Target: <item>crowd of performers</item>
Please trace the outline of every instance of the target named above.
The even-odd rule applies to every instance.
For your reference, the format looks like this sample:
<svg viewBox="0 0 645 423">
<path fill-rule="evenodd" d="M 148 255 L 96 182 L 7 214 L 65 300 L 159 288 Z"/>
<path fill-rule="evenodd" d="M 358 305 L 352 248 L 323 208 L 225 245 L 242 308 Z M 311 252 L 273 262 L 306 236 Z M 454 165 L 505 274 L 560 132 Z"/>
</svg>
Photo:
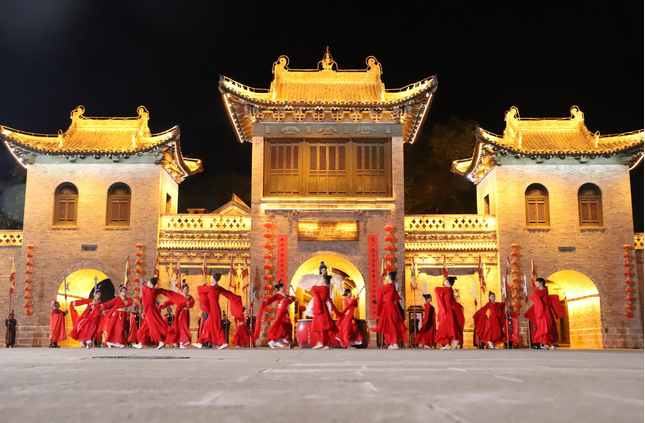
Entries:
<svg viewBox="0 0 645 423">
<path fill-rule="evenodd" d="M 199 320 L 198 339 L 192 344 L 190 328 L 190 312 L 195 304 L 188 285 L 183 283 L 180 292 L 157 288 L 157 277 L 152 277 L 142 288 L 142 314 L 136 306 L 132 312 L 127 311 L 134 301 L 127 296 L 127 288 L 121 285 L 118 296 L 108 302 L 101 302 L 101 291 L 96 289 L 93 298 L 72 302 L 69 306 L 73 327 L 68 336 L 80 342 L 83 348 L 100 344 L 105 331 L 104 343 L 110 348 L 153 346 L 158 349 L 168 346 L 186 348 L 190 345 L 197 348 L 212 347 L 223 349 L 228 347 L 230 323 L 220 309 L 220 296 L 227 299 L 235 327 L 232 343 L 238 347 L 254 347 L 260 336 L 261 328 L 251 310 L 246 311 L 240 296 L 219 286 L 220 274 L 211 276 L 211 284 L 199 286 L 197 290 L 202 315 Z M 332 344 L 339 342 L 342 347 L 352 349 L 363 342 L 354 314 L 359 302 L 348 288 L 343 291 L 344 310 L 338 310 L 331 298 L 332 284 L 326 265 L 322 263 L 310 289 L 312 295 L 310 337 L 312 349 L 331 349 Z M 464 309 L 454 296 L 453 289 L 456 277 L 448 276 L 441 287 L 434 290 L 438 313 L 433 306 L 431 294 L 424 294 L 424 318 L 417 330 L 410 332 L 414 335 L 413 343 L 420 348 L 454 349 L 463 347 Z M 490 292 L 488 303 L 473 315 L 475 346 L 496 349 L 504 343 L 508 347 L 517 347 L 519 340 L 517 314 L 503 302 L 496 302 L 495 294 Z M 374 303 L 378 319 L 371 331 L 377 334 L 381 344 L 391 350 L 399 349 L 408 338 L 404 311 L 400 305 L 401 299 L 395 284 L 397 271 L 387 273 L 386 283 L 377 289 Z M 557 295 L 549 295 L 543 278 L 537 278 L 535 289 L 530 297 L 533 304 L 524 315 L 530 322 L 532 343 L 546 349 L 556 349 L 558 338 L 556 319 L 564 315 Z M 276 304 L 276 314 L 265 333 L 270 348 L 295 347 L 292 322 L 288 306 L 295 301 L 295 297 L 287 294 L 283 283 L 279 282 L 274 288 L 274 293 L 260 303 L 259 319 Z M 56 348 L 66 337 L 65 320 L 66 312 L 60 310 L 58 303 L 54 301 L 50 321 L 50 348 Z M 79 315 L 76 308 L 84 305 L 86 309 Z M 162 303 L 157 299 L 162 295 L 167 300 Z M 175 305 L 175 314 L 171 313 L 170 305 Z M 161 313 L 165 308 L 167 312 L 164 317 Z"/>
</svg>

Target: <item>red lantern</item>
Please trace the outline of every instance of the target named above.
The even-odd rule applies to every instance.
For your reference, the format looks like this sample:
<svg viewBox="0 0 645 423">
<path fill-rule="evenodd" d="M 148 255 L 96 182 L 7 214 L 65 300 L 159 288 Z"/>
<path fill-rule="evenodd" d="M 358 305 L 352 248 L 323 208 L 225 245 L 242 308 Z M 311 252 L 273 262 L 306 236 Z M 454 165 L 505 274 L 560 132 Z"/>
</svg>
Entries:
<svg viewBox="0 0 645 423">
<path fill-rule="evenodd" d="M 263 257 L 265 260 L 269 260 L 273 259 L 273 255 L 269 253 L 265 253 L 263 256 Z"/>
<path fill-rule="evenodd" d="M 388 265 L 385 267 L 387 272 L 392 271 L 394 270 L 394 266 L 392 265 Z"/>
<path fill-rule="evenodd" d="M 394 237 L 391 235 L 386 235 L 384 238 L 384 239 L 386 242 L 390 242 L 394 241 Z"/>
<path fill-rule="evenodd" d="M 272 270 L 274 265 L 266 263 L 268 264 L 264 264 L 263 267 L 266 270 Z"/>
<path fill-rule="evenodd" d="M 31 303 L 27 302 L 24 302 L 26 303 L 22 306 L 25 308 L 29 308 L 31 307 Z"/>
<path fill-rule="evenodd" d="M 272 249 L 273 247 L 273 246 L 270 242 L 266 242 L 268 243 L 265 243 L 263 247 L 266 249 Z"/>
<path fill-rule="evenodd" d="M 264 310 L 265 311 L 268 313 L 271 313 L 273 310 L 274 309 L 270 306 L 266 306 Z"/>
<path fill-rule="evenodd" d="M 632 274 L 632 272 L 628 270 L 627 269 L 624 273 L 625 276 L 631 276 Z"/>
<path fill-rule="evenodd" d="M 387 232 L 391 232 L 393 230 L 393 226 L 389 224 L 388 224 L 384 226 L 384 230 Z"/>
<path fill-rule="evenodd" d="M 269 281 L 273 279 L 273 276 L 270 274 L 265 274 L 264 276 L 263 274 L 263 279 L 267 281 Z"/>
<path fill-rule="evenodd" d="M 34 272 L 30 269 L 26 269 L 28 270 L 25 270 L 25 274 L 30 275 Z"/>
<path fill-rule="evenodd" d="M 622 255 L 624 256 L 623 257 L 627 259 L 631 258 L 632 257 L 631 254 L 627 253 Z"/>
<path fill-rule="evenodd" d="M 621 247 L 625 250 L 627 250 L 631 249 L 631 246 L 626 244 Z"/>
<path fill-rule="evenodd" d="M 515 299 L 519 299 L 519 295 L 517 294 L 512 294 L 512 298 Z"/>
<path fill-rule="evenodd" d="M 31 278 L 27 278 L 23 281 L 27 284 L 28 284 L 32 283 L 33 280 Z"/>
<path fill-rule="evenodd" d="M 27 300 L 31 299 L 33 297 L 29 294 L 25 294 L 23 298 Z"/>
<path fill-rule="evenodd" d="M 511 244 L 511 248 L 514 249 L 520 248 L 519 247 L 519 245 L 517 244 Z"/>
<path fill-rule="evenodd" d="M 625 296 L 625 300 L 629 302 L 633 301 L 633 297 L 629 295 L 626 298 Z"/>
<path fill-rule="evenodd" d="M 33 289 L 29 286 L 27 286 L 23 289 L 26 291 L 30 291 Z"/>
<path fill-rule="evenodd" d="M 142 257 L 143 253 L 141 251 L 137 251 L 135 254 L 136 257 Z"/>
<path fill-rule="evenodd" d="M 393 246 L 391 245 L 386 245 L 384 248 L 384 250 L 389 251 L 389 252 L 393 251 Z"/>
<path fill-rule="evenodd" d="M 519 270 L 515 269 L 514 269 L 510 272 L 515 275 L 516 275 L 520 273 Z"/>
<path fill-rule="evenodd" d="M 136 268 L 135 271 L 136 274 L 140 274 L 142 273 L 142 269 L 138 268 Z"/>
<path fill-rule="evenodd" d="M 306 306 L 302 305 L 299 306 L 299 311 L 304 312 L 307 308 Z"/>
<path fill-rule="evenodd" d="M 33 250 L 34 248 L 34 246 L 30 244 L 28 246 L 27 244 L 27 249 L 29 250 Z"/>
<path fill-rule="evenodd" d="M 270 298 L 272 296 L 269 294 L 264 294 L 263 297 L 264 300 L 266 300 Z"/>
<path fill-rule="evenodd" d="M 135 277 L 134 280 L 135 283 L 139 283 L 141 280 L 141 278 L 139 277 Z"/>
<path fill-rule="evenodd" d="M 273 288 L 274 287 L 270 284 L 265 284 L 263 287 L 264 290 L 267 291 L 271 291 Z"/>
<path fill-rule="evenodd" d="M 631 293 L 633 292 L 632 288 L 628 287 L 626 289 L 625 287 L 625 292 Z"/>
<path fill-rule="evenodd" d="M 268 239 L 272 238 L 273 235 L 271 233 L 267 232 L 268 233 L 264 233 L 263 236 L 264 237 Z"/>
<path fill-rule="evenodd" d="M 630 279 L 626 279 L 625 282 L 625 284 L 630 285 L 633 283 Z"/>
<path fill-rule="evenodd" d="M 515 251 L 513 251 L 509 254 L 513 257 L 517 257 L 518 255 L 519 254 Z"/>
<path fill-rule="evenodd" d="M 624 267 L 631 267 L 631 263 L 627 262 L 625 262 L 624 265 Z"/>
<path fill-rule="evenodd" d="M 26 254 L 27 259 L 28 258 L 32 258 L 34 256 L 33 253 L 29 252 Z"/>
<path fill-rule="evenodd" d="M 634 307 L 631 305 L 629 304 L 625 306 L 626 309 L 631 311 L 631 309 L 632 311 Z"/>
<path fill-rule="evenodd" d="M 272 321 L 272 317 L 269 315 L 265 315 L 264 314 L 263 319 L 266 323 L 270 323 Z"/>
<path fill-rule="evenodd" d="M 264 227 L 268 229 L 272 227 L 274 225 L 270 222 L 267 222 L 263 224 Z"/>
<path fill-rule="evenodd" d="M 520 280 L 519 278 L 515 277 L 513 277 L 512 280 L 514 283 L 518 283 Z"/>
<path fill-rule="evenodd" d="M 518 309 L 519 307 L 519 303 L 517 302 L 512 302 L 511 305 L 512 305 L 514 309 Z"/>
<path fill-rule="evenodd" d="M 24 264 L 26 264 L 26 266 L 33 266 L 33 262 L 32 261 L 28 261 Z"/>
<path fill-rule="evenodd" d="M 138 293 L 134 293 L 136 294 L 132 297 L 136 300 L 139 300 L 140 298 L 140 297 Z"/>
<path fill-rule="evenodd" d="M 509 263 L 513 266 L 517 266 L 518 264 L 518 262 L 514 260 Z"/>
<path fill-rule="evenodd" d="M 144 263 L 142 261 L 138 260 L 133 263 L 138 266 L 140 266 Z"/>
<path fill-rule="evenodd" d="M 631 312 L 626 312 L 625 315 L 627 318 L 632 318 L 633 316 Z"/>
<path fill-rule="evenodd" d="M 394 260 L 394 256 L 390 254 L 386 254 L 384 258 L 386 261 L 390 261 Z"/>
<path fill-rule="evenodd" d="M 30 316 L 33 315 L 33 310 L 31 309 L 27 309 L 29 310 L 26 310 L 25 314 L 26 316 Z"/>
</svg>

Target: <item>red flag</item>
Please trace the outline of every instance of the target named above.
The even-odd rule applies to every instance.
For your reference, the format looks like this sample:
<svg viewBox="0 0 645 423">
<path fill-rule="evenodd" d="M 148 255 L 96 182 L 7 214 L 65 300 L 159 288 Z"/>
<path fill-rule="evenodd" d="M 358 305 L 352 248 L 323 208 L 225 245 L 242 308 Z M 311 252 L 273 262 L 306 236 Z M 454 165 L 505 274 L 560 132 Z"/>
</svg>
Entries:
<svg viewBox="0 0 645 423">
<path fill-rule="evenodd" d="M 241 277 L 244 279 L 248 277 L 250 274 L 250 267 L 248 259 L 248 257 L 246 257 L 244 258 L 245 262 L 245 267 L 242 271 L 241 273 Z M 248 287 L 248 284 L 247 285 Z"/>
<path fill-rule="evenodd" d="M 10 275 L 10 282 L 9 293 L 12 294 L 15 292 L 15 274 L 16 270 L 15 265 L 15 258 L 13 258 Z"/>
<path fill-rule="evenodd" d="M 443 261 L 442 274 L 444 278 L 447 278 L 449 275 L 446 261 L 446 257 L 444 254 L 443 259 Z"/>
<path fill-rule="evenodd" d="M 126 263 L 124 279 L 124 287 L 128 287 L 130 281 L 131 269 L 130 261 L 129 256 L 127 256 Z"/>
<path fill-rule="evenodd" d="M 159 277 L 159 272 L 158 267 L 159 261 L 159 257 L 157 254 L 156 259 L 153 269 L 153 276 L 155 277 Z"/>
<path fill-rule="evenodd" d="M 538 277 L 536 268 L 533 260 L 531 260 L 531 283 L 532 291 L 536 289 L 536 281 L 537 277 Z"/>
<path fill-rule="evenodd" d="M 478 266 L 478 273 L 481 291 L 485 293 L 486 289 L 486 285 L 483 267 L 482 266 L 481 254 L 479 255 Z"/>
</svg>

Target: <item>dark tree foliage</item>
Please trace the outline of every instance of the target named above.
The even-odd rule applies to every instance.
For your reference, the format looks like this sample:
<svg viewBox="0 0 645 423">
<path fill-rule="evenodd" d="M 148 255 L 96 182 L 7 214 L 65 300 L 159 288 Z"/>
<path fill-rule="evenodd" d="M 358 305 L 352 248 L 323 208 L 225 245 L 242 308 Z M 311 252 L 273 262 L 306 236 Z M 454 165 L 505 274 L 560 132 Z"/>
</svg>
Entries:
<svg viewBox="0 0 645 423">
<path fill-rule="evenodd" d="M 0 181 L 0 229 L 22 229 L 24 212 L 25 196 L 26 170 L 22 167 L 17 165 L 12 169 L 8 181 Z"/>
<path fill-rule="evenodd" d="M 429 132 L 423 131 L 414 145 L 406 145 L 405 156 L 405 214 L 447 214 L 476 213 L 476 189 L 472 182 L 450 171 L 453 160 L 465 159 L 472 156 L 475 144 L 475 131 L 478 125 L 475 121 L 452 117 L 444 124 L 436 124 L 430 128 Z"/>
</svg>

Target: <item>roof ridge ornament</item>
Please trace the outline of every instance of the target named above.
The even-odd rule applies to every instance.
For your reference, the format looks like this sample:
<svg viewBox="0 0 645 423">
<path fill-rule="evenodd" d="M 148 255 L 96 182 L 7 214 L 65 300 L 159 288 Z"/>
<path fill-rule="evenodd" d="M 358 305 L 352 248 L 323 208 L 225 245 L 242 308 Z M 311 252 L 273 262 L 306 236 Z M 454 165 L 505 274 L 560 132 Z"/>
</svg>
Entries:
<svg viewBox="0 0 645 423">
<path fill-rule="evenodd" d="M 323 57 L 321 61 L 318 62 L 318 65 L 321 66 L 323 71 L 333 71 L 334 64 L 336 66 L 336 70 L 338 70 L 338 66 L 337 64 L 333 59 L 329 50 L 329 47 L 327 46 Z"/>
</svg>

